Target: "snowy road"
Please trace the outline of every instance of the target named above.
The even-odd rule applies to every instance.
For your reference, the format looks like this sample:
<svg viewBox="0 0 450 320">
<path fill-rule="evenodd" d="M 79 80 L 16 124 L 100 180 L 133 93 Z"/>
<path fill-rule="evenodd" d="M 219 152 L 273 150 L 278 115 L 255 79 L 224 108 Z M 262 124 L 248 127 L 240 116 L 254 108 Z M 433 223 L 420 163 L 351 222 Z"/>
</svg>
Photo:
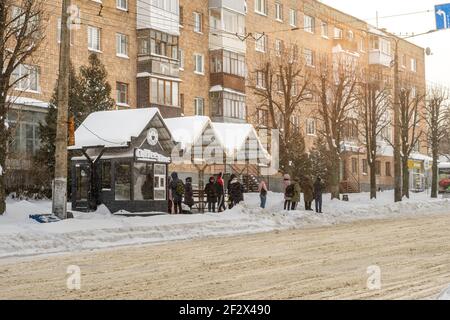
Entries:
<svg viewBox="0 0 450 320">
<path fill-rule="evenodd" d="M 55 256 L 0 261 L 0 298 L 79 298 L 83 299 L 100 298 L 141 298 L 232 299 L 303 299 L 386 298 L 391 299 L 414 298 L 434 298 L 450 284 L 450 215 L 441 215 L 392 220 L 362 221 L 327 227 L 274 232 L 226 238 L 204 239 L 82 253 L 77 253 Z M 66 287 L 66 269 L 68 265 L 78 265 L 81 269 L 81 291 L 69 291 Z M 381 290 L 367 290 L 367 268 L 374 265 L 379 266 L 381 271 Z"/>
</svg>

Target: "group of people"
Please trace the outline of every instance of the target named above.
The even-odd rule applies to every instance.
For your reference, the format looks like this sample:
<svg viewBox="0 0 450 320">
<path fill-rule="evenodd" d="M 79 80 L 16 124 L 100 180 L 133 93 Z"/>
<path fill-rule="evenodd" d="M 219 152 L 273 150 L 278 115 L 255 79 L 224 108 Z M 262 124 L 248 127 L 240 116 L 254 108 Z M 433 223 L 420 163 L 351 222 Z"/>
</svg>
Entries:
<svg viewBox="0 0 450 320">
<path fill-rule="evenodd" d="M 203 191 L 206 196 L 206 200 L 208 212 L 216 212 L 216 207 L 218 212 L 222 212 L 226 210 L 225 195 L 227 190 L 228 196 L 228 208 L 230 209 L 239 203 L 244 200 L 244 189 L 243 185 L 239 180 L 235 174 L 231 175 L 226 188 L 223 178 L 223 174 L 219 173 L 217 177 L 211 176 Z M 183 213 L 182 203 L 189 207 L 190 213 L 194 204 L 194 194 L 192 184 L 192 178 L 186 178 L 185 183 L 179 178 L 177 173 L 173 172 L 171 175 L 169 185 L 169 212 L 174 214 Z"/>
<path fill-rule="evenodd" d="M 284 210 L 296 210 L 301 197 L 302 191 L 304 195 L 304 200 L 305 210 L 309 211 L 313 211 L 312 207 L 312 203 L 313 199 L 315 203 L 315 209 L 317 213 L 322 213 L 322 196 L 324 189 L 324 185 L 320 177 L 317 177 L 314 183 L 312 181 L 309 177 L 305 176 L 301 179 L 296 176 L 292 181 L 289 174 L 285 174 L 283 179 L 284 195 Z"/>
</svg>

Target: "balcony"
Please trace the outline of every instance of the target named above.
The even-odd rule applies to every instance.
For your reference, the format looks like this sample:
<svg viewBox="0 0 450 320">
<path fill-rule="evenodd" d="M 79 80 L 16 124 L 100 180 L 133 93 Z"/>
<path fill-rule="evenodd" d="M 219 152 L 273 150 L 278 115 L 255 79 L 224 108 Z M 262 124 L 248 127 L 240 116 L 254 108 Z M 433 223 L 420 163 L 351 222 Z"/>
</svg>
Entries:
<svg viewBox="0 0 450 320">
<path fill-rule="evenodd" d="M 380 50 L 371 50 L 369 53 L 369 64 L 372 65 L 378 65 L 386 67 L 390 67 L 393 59 L 394 58 L 390 55 L 385 53 Z"/>
<path fill-rule="evenodd" d="M 358 45 L 356 41 L 348 39 L 339 38 L 335 38 L 334 40 L 333 38 L 333 47 L 340 46 L 340 47 L 343 51 L 354 52 L 354 53 L 358 52 Z"/>
</svg>

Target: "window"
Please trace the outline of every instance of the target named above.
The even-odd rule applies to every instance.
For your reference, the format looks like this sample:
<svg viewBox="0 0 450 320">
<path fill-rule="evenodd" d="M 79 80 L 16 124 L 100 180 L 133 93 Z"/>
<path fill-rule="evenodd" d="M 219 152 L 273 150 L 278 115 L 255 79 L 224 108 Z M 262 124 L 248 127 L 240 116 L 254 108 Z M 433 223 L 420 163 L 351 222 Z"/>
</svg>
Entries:
<svg viewBox="0 0 450 320">
<path fill-rule="evenodd" d="M 112 186 L 111 175 L 111 162 L 109 161 L 103 161 L 101 165 L 101 182 L 102 190 L 111 190 Z"/>
<path fill-rule="evenodd" d="M 154 78 L 150 78 L 150 100 L 152 104 L 163 105 L 168 105 L 178 107 L 179 105 L 179 84 L 178 82 L 160 79 Z"/>
<path fill-rule="evenodd" d="M 116 8 L 122 10 L 127 11 L 128 9 L 128 0 L 116 0 Z"/>
<path fill-rule="evenodd" d="M 194 100 L 195 115 L 204 115 L 204 99 L 199 97 L 196 97 Z"/>
<path fill-rule="evenodd" d="M 413 58 L 411 58 L 411 71 L 416 72 L 417 72 L 417 60 Z"/>
<path fill-rule="evenodd" d="M 312 50 L 308 49 L 304 49 L 304 53 L 305 61 L 307 66 L 314 66 L 314 52 Z"/>
<path fill-rule="evenodd" d="M 89 187 L 88 187 L 90 183 L 90 177 L 89 170 L 87 165 L 78 165 L 77 163 L 75 172 L 76 176 L 76 200 L 79 201 L 87 201 L 88 199 Z"/>
<path fill-rule="evenodd" d="M 267 15 L 267 0 L 255 0 L 255 12 L 263 15 Z"/>
<path fill-rule="evenodd" d="M 194 71 L 196 74 L 200 74 L 203 75 L 204 73 L 204 56 L 200 54 L 194 54 Z"/>
<path fill-rule="evenodd" d="M 280 57 L 282 55 L 283 47 L 283 41 L 279 39 L 276 39 L 275 42 L 275 51 L 276 55 Z"/>
<path fill-rule="evenodd" d="M 313 17 L 306 15 L 304 15 L 304 30 L 311 33 L 314 33 L 315 27 L 315 19 Z"/>
<path fill-rule="evenodd" d="M 316 123 L 315 119 L 307 119 L 306 127 L 307 131 L 307 135 L 314 136 L 316 135 Z"/>
<path fill-rule="evenodd" d="M 406 68 L 407 62 L 407 58 L 406 54 L 403 54 L 402 57 L 401 62 L 402 60 L 402 67 L 405 68 Z"/>
<path fill-rule="evenodd" d="M 352 158 L 351 161 L 351 169 L 353 174 L 357 174 L 358 172 L 358 162 L 356 158 Z"/>
<path fill-rule="evenodd" d="M 362 38 L 359 41 L 359 51 L 361 52 L 365 52 L 365 40 L 366 39 Z"/>
<path fill-rule="evenodd" d="M 179 60 L 179 66 L 180 70 L 184 70 L 185 61 L 184 60 L 184 50 L 180 49 L 178 54 Z"/>
<path fill-rule="evenodd" d="M 154 182 L 153 169 L 153 165 L 149 163 L 135 163 L 133 172 L 134 180 L 134 191 L 133 196 L 134 200 L 140 201 L 144 201 L 153 200 L 154 196 L 154 190 L 153 186 Z"/>
<path fill-rule="evenodd" d="M 368 174 L 368 164 L 367 159 L 363 159 L 362 162 L 362 173 L 366 175 Z"/>
<path fill-rule="evenodd" d="M 255 44 L 255 50 L 259 52 L 266 52 L 267 40 L 267 36 L 263 34 L 257 33 L 255 35 L 256 39 Z"/>
<path fill-rule="evenodd" d="M 353 31 L 349 30 L 347 33 L 347 38 L 352 41 L 354 40 L 354 35 Z"/>
<path fill-rule="evenodd" d="M 218 92 L 212 92 L 210 95 L 211 109 L 213 116 L 224 116 L 224 117 L 237 119 L 246 120 L 246 112 L 245 95 L 229 92 L 222 91 Z"/>
<path fill-rule="evenodd" d="M 184 25 L 184 17 L 183 6 L 179 6 L 179 25 L 182 26 Z"/>
<path fill-rule="evenodd" d="M 339 28 L 335 27 L 334 30 L 334 38 L 337 39 L 342 39 L 343 37 L 343 30 Z"/>
<path fill-rule="evenodd" d="M 117 33 L 116 36 L 116 55 L 120 57 L 124 57 L 128 58 L 128 45 L 129 39 L 128 41 L 128 36 L 123 34 Z"/>
<path fill-rule="evenodd" d="M 297 25 L 297 11 L 294 9 L 290 9 L 289 12 L 289 22 L 291 26 L 296 27 Z"/>
<path fill-rule="evenodd" d="M 14 88 L 18 90 L 37 92 L 41 91 L 40 90 L 39 81 L 40 76 L 39 73 L 39 69 L 37 66 L 33 66 L 21 64 L 16 67 L 16 68 L 13 72 L 11 78 L 12 82 L 16 82 Z M 20 80 L 17 82 L 15 81 Z"/>
<path fill-rule="evenodd" d="M 390 177 L 391 175 L 391 164 L 390 162 L 386 162 L 385 165 L 385 172 L 386 176 Z"/>
<path fill-rule="evenodd" d="M 375 174 L 377 175 L 381 175 L 381 161 L 375 161 Z"/>
<path fill-rule="evenodd" d="M 282 21 L 283 19 L 283 5 L 280 3 L 275 3 L 275 19 L 278 21 Z"/>
<path fill-rule="evenodd" d="M 257 122 L 259 127 L 267 127 L 268 125 L 268 110 L 261 109 L 257 109 Z"/>
<path fill-rule="evenodd" d="M 148 55 L 150 54 L 155 55 L 162 56 L 173 59 L 178 59 L 178 51 L 179 45 L 178 37 L 165 33 L 155 30 L 151 30 L 150 37 L 142 37 L 138 38 L 138 51 L 140 55 Z"/>
<path fill-rule="evenodd" d="M 131 200 L 131 166 L 129 162 L 115 163 L 115 200 L 120 201 L 127 201 Z"/>
<path fill-rule="evenodd" d="M 24 153 L 28 156 L 35 155 L 37 151 L 39 151 L 41 145 L 39 124 L 45 122 L 45 114 L 41 113 L 28 111 L 24 110 L 16 111 L 11 110 L 8 114 L 8 124 L 10 128 L 13 128 L 13 134 L 9 136 L 8 150 L 11 154 Z"/>
<path fill-rule="evenodd" d="M 321 33 L 322 37 L 327 38 L 328 38 L 328 23 L 323 21 L 321 23 Z"/>
<path fill-rule="evenodd" d="M 261 89 L 265 89 L 266 85 L 265 75 L 264 72 L 260 71 L 257 71 L 256 74 L 256 87 Z"/>
<path fill-rule="evenodd" d="M 119 82 L 118 82 L 116 84 L 116 99 L 117 105 L 122 106 L 128 106 L 128 84 Z"/>
<path fill-rule="evenodd" d="M 203 31 L 203 16 L 201 13 L 195 12 L 193 13 L 194 21 L 194 31 L 198 33 L 202 33 Z"/>
<path fill-rule="evenodd" d="M 242 77 L 245 77 L 246 73 L 245 56 L 241 54 L 236 53 L 224 50 L 211 54 L 211 73 L 219 73 L 223 72 L 224 73 L 231 74 Z"/>
<path fill-rule="evenodd" d="M 299 116 L 293 115 L 290 118 L 290 123 L 291 121 L 293 131 L 296 133 L 298 133 L 300 128 L 300 120 Z"/>
<path fill-rule="evenodd" d="M 88 49 L 94 51 L 99 52 L 101 49 L 101 31 L 100 29 L 96 27 L 88 26 Z"/>
<path fill-rule="evenodd" d="M 166 200 L 166 165 L 162 164 L 154 164 L 154 185 L 153 183 L 154 191 L 154 200 Z"/>
</svg>

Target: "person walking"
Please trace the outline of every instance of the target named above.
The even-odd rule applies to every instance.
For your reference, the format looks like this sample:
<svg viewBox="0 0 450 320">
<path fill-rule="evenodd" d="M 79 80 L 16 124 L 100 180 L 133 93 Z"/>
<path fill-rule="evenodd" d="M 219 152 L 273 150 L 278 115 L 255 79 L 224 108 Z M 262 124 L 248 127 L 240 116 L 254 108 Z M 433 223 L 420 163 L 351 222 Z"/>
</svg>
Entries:
<svg viewBox="0 0 450 320">
<path fill-rule="evenodd" d="M 230 209 L 241 202 L 243 199 L 243 187 L 236 176 L 232 175 L 233 178 L 230 180 L 228 190 L 229 195 L 231 199 L 230 205 Z"/>
<path fill-rule="evenodd" d="M 266 205 L 267 196 L 268 190 L 266 184 L 264 180 L 261 180 L 260 185 L 259 183 L 258 189 L 260 196 L 260 207 L 264 209 Z"/>
<path fill-rule="evenodd" d="M 320 177 L 317 177 L 317 178 L 314 184 L 314 197 L 315 203 L 316 213 L 322 213 L 322 201 L 323 187 L 324 187 Z"/>
<path fill-rule="evenodd" d="M 221 172 L 220 172 L 217 178 L 216 187 L 217 187 L 218 203 L 218 212 L 221 212 L 226 210 L 225 203 L 225 190 L 223 177 L 223 173 Z"/>
<path fill-rule="evenodd" d="M 292 188 L 289 188 L 289 192 L 288 193 L 288 188 L 291 184 L 290 174 L 285 174 L 283 179 L 283 183 L 284 201 L 285 199 L 284 206 L 284 210 L 290 210 L 291 204 L 291 200 L 293 193 L 293 192 Z"/>
<path fill-rule="evenodd" d="M 299 183 L 299 179 L 297 177 L 294 179 L 293 188 L 293 194 L 291 200 L 291 210 L 295 210 L 297 209 L 297 205 L 300 201 L 301 195 L 301 188 Z"/>
<path fill-rule="evenodd" d="M 191 213 L 192 213 L 192 208 L 194 204 L 193 194 L 192 179 L 191 177 L 187 177 L 185 181 L 185 185 L 184 202 L 189 208 Z"/>
<path fill-rule="evenodd" d="M 215 212 L 216 205 L 217 199 L 217 189 L 215 181 L 215 179 L 212 175 L 209 179 L 209 181 L 206 185 L 204 190 L 207 198 L 208 210 L 208 212 Z"/>
<path fill-rule="evenodd" d="M 314 188 L 312 180 L 308 176 L 304 177 L 302 185 L 302 190 L 304 194 L 304 196 L 305 210 L 310 211 L 312 211 L 312 202 L 314 198 L 313 192 L 313 188 Z"/>
<path fill-rule="evenodd" d="M 185 190 L 184 185 L 181 179 L 178 178 L 178 176 L 177 172 L 172 172 L 171 176 L 172 180 L 169 186 L 171 190 L 173 200 L 174 214 L 182 213 L 182 200 Z"/>
</svg>

